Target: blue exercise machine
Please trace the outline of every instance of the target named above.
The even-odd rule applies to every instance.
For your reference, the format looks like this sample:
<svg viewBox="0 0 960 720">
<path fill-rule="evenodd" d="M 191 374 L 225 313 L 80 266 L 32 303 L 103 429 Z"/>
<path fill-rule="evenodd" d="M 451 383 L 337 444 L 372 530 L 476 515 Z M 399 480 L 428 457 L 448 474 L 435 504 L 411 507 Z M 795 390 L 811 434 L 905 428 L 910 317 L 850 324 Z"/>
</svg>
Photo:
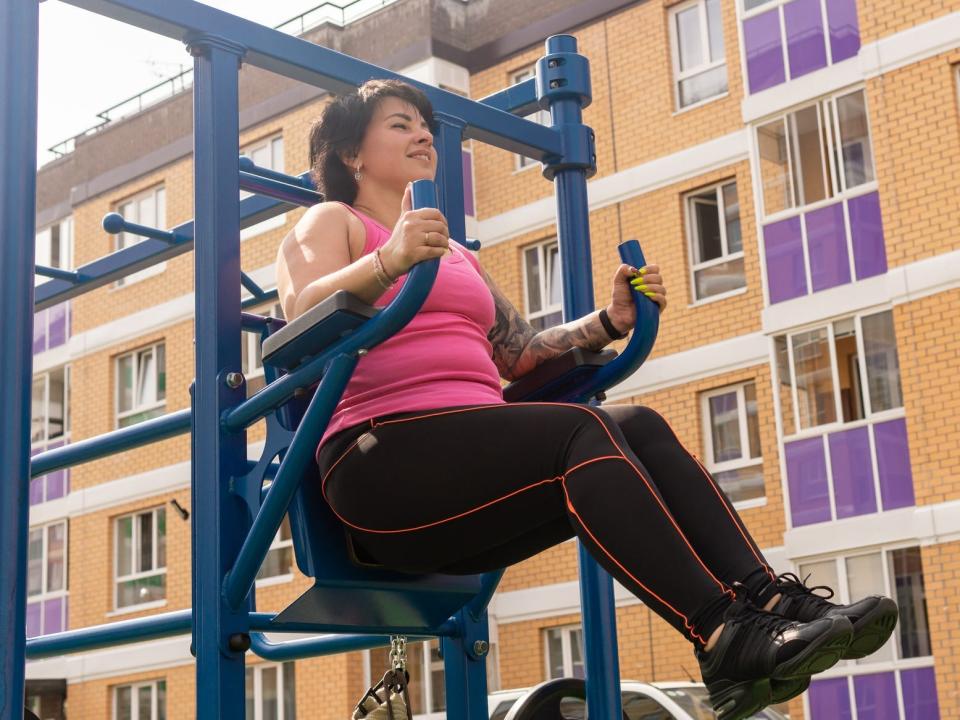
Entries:
<svg viewBox="0 0 960 720">
<path fill-rule="evenodd" d="M 168 230 L 133 225 L 114 213 L 103 219 L 107 232 L 131 231 L 148 239 L 70 271 L 34 266 L 38 29 L 38 0 L 0 0 L 0 93 L 6 108 L 0 115 L 0 271 L 4 316 L 0 362 L 0 386 L 6 388 L 0 420 L 0 448 L 8 477 L 0 486 L 0 586 L 4 595 L 0 607 L 0 720 L 23 717 L 24 658 L 39 658 L 192 632 L 196 669 L 196 716 L 233 719 L 244 715 L 244 654 L 248 649 L 265 659 L 279 661 L 390 645 L 390 636 L 440 637 L 450 720 L 487 720 L 487 607 L 504 570 L 467 576 L 405 574 L 378 567 L 360 557 L 320 495 L 312 455 L 361 356 L 408 324 L 428 295 L 439 267 L 436 259 L 414 266 L 396 299 L 378 310 L 341 291 L 290 323 L 244 311 L 277 295 L 260 288 L 240 267 L 240 229 L 322 198 L 307 179 L 262 169 L 238 155 L 238 69 L 241 61 L 334 92 L 347 92 L 371 78 L 402 78 L 424 90 L 434 105 L 439 166 L 436 180 L 414 184 L 414 207 L 439 207 L 447 216 L 452 238 L 475 250 L 479 244 L 465 239 L 460 143 L 470 138 L 539 160 L 555 189 L 566 321 L 594 310 L 586 181 L 597 169 L 593 131 L 582 123 L 582 109 L 591 102 L 589 66 L 571 35 L 549 37 L 535 77 L 476 102 L 189 0 L 64 0 L 84 9 L 184 42 L 194 58 L 195 219 Z M 189 432 L 192 440 L 192 609 L 25 639 L 29 478 Z M 29 457 L 32 314 L 191 250 L 195 251 L 195 372 L 191 408 Z M 535 689 L 510 712 L 514 720 L 559 718 L 557 698 L 581 692 L 597 720 L 621 720 L 621 708 L 612 579 L 579 547 L 587 683 L 563 682 Z M 651 351 L 660 321 L 656 304 L 635 291 L 638 324 L 623 353 L 570 351 L 505 388 L 505 399 L 599 403 L 607 389 L 635 371 Z M 280 614 L 256 612 L 253 583 L 286 513 L 291 519 L 297 565 L 315 584 Z M 240 353 L 242 331 L 258 333 L 262 340 L 267 387 L 247 400 Z M 246 428 L 265 417 L 268 437 L 259 461 L 246 460 Z M 638 268 L 645 263 L 637 241 L 620 244 L 620 259 Z M 325 637 L 272 642 L 267 633 L 335 633 Z M 540 108 L 551 111 L 551 127 L 522 118 Z M 33 273 L 49 279 L 34 288 Z M 241 188 L 256 194 L 239 201 Z"/>
</svg>

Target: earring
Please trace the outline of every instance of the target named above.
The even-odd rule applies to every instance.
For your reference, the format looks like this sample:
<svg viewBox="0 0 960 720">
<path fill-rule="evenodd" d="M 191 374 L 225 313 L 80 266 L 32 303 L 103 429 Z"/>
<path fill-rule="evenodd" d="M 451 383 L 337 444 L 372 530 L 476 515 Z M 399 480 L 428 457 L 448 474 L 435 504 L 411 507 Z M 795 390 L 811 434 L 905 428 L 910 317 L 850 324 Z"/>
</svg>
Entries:
<svg viewBox="0 0 960 720">
<path fill-rule="evenodd" d="M 358 165 L 356 170 L 354 174 L 354 178 L 356 182 L 360 181 L 362 176 L 360 172 L 360 166 Z"/>
</svg>

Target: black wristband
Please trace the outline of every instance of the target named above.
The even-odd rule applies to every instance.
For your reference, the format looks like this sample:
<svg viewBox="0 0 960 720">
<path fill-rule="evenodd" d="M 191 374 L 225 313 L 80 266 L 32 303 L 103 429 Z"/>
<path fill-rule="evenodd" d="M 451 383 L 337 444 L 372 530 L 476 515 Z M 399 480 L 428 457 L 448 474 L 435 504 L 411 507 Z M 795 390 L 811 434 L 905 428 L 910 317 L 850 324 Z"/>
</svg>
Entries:
<svg viewBox="0 0 960 720">
<path fill-rule="evenodd" d="M 602 308 L 599 313 L 599 317 L 600 321 L 611 340 L 619 340 L 627 337 L 628 333 L 619 334 L 609 318 L 606 308 Z"/>
</svg>

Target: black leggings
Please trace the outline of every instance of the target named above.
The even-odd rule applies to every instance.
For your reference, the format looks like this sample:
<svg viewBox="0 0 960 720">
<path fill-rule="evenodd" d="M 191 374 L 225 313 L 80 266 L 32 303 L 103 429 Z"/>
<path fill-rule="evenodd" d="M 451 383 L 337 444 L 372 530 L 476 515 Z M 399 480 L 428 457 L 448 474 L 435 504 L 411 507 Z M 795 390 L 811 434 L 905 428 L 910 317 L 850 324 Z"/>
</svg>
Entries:
<svg viewBox="0 0 960 720">
<path fill-rule="evenodd" d="M 362 550 L 382 565 L 407 572 L 475 573 L 506 567 L 576 535 L 601 566 L 692 642 L 703 644 L 720 622 L 733 594 L 729 586 L 750 576 L 774 579 L 773 572 L 722 491 L 696 458 L 685 450 L 667 422 L 649 407 L 627 405 L 596 407 L 580 404 L 538 402 L 454 407 L 384 416 L 336 433 L 317 454 L 325 498 Z"/>
</svg>

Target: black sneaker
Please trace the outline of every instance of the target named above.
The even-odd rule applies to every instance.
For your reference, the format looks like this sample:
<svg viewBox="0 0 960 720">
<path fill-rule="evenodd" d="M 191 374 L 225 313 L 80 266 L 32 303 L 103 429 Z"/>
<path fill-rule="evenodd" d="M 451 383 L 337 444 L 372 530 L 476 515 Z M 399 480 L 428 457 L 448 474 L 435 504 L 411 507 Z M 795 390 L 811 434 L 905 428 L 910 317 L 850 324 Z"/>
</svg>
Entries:
<svg viewBox="0 0 960 720">
<path fill-rule="evenodd" d="M 873 595 L 848 605 L 837 604 L 827 601 L 834 596 L 834 591 L 826 586 L 807 587 L 806 582 L 809 576 L 802 581 L 794 573 L 783 573 L 777 577 L 777 588 L 782 597 L 771 611 L 789 619 L 806 622 L 825 617 L 846 617 L 853 624 L 853 638 L 842 659 L 860 659 L 877 651 L 887 642 L 897 623 L 899 614 L 898 606 L 892 599 L 882 596 Z M 826 590 L 830 595 L 823 596 L 815 594 L 814 590 Z"/>
<path fill-rule="evenodd" d="M 793 621 L 755 608 L 746 600 L 745 593 L 738 593 L 737 599 L 724 613 L 724 628 L 710 653 L 697 648 L 695 652 L 712 705 L 720 720 L 741 720 L 752 715 L 773 702 L 774 696 L 771 680 L 791 690 L 809 681 L 809 676 L 827 669 L 839 661 L 852 636 L 852 624 L 844 617 L 826 617 L 807 623 Z"/>
</svg>

